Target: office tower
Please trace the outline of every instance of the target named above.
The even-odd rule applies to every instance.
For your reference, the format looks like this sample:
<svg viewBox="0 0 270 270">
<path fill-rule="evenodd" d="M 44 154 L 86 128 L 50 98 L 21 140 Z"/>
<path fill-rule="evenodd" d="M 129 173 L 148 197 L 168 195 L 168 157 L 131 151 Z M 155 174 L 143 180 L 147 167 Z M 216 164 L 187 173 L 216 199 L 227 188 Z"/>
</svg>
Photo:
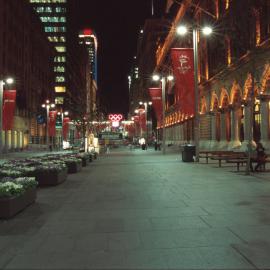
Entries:
<svg viewBox="0 0 270 270">
<path fill-rule="evenodd" d="M 44 26 L 44 30 L 46 34 L 49 41 L 53 43 L 55 49 L 54 66 L 54 85 L 55 103 L 59 105 L 64 104 L 65 96 L 67 89 L 67 75 L 66 70 L 67 50 L 66 46 L 67 18 L 66 14 L 67 12 L 67 0 L 29 0 Z"/>
<path fill-rule="evenodd" d="M 90 115 L 90 118 L 94 119 L 94 115 L 96 111 L 96 107 L 97 85 L 97 51 L 98 45 L 97 38 L 95 33 L 92 29 L 88 28 L 84 29 L 79 32 L 79 44 L 84 45 L 86 48 L 88 52 L 88 60 L 89 62 L 91 79 L 90 84 L 90 91 L 88 95 L 87 94 L 88 98 L 87 104 L 88 108 L 87 111 Z"/>
<path fill-rule="evenodd" d="M 92 76 L 95 81 L 97 81 L 97 39 L 95 34 L 93 30 L 89 28 L 80 31 L 79 36 L 79 43 L 85 45 L 88 51 L 89 57 L 90 66 L 91 68 L 90 73 L 93 74 Z"/>
</svg>

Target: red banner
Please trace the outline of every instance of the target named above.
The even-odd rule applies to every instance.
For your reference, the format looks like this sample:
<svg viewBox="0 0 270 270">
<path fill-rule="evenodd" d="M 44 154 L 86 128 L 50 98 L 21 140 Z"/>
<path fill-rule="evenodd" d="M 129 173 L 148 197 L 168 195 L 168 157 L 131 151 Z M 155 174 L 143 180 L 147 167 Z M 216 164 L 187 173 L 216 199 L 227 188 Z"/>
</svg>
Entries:
<svg viewBox="0 0 270 270">
<path fill-rule="evenodd" d="M 16 90 L 4 90 L 3 93 L 3 104 L 2 113 L 3 111 L 2 120 L 2 129 L 7 131 L 8 130 L 12 130 L 13 126 L 13 122 L 15 109 L 16 103 Z"/>
<path fill-rule="evenodd" d="M 64 117 L 63 120 L 63 140 L 64 140 L 66 141 L 68 137 L 69 126 L 70 118 L 68 117 Z"/>
<path fill-rule="evenodd" d="M 177 107 L 179 107 L 180 111 L 185 114 L 191 116 L 189 115 L 194 115 L 195 100 L 194 85 L 194 64 L 193 49 L 189 48 L 172 48 L 171 53 L 172 63 L 174 76 L 176 81 L 175 87 L 175 91 L 176 99 L 178 102 Z"/>
<path fill-rule="evenodd" d="M 56 134 L 56 123 L 57 111 L 49 111 L 49 116 L 48 131 L 49 136 L 54 137 Z"/>
<path fill-rule="evenodd" d="M 158 122 L 160 122 L 162 118 L 162 89 L 160 88 L 149 88 L 149 94 L 151 98 L 152 102 L 152 105 L 154 109 L 156 116 Z"/>
</svg>

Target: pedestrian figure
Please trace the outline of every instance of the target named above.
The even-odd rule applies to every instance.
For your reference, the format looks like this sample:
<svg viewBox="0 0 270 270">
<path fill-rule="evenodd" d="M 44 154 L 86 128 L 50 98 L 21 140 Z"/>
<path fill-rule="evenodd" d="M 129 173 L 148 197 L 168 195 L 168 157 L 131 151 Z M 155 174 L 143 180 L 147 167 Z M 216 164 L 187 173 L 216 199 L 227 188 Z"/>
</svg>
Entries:
<svg viewBox="0 0 270 270">
<path fill-rule="evenodd" d="M 110 152 L 110 150 L 109 145 L 106 145 L 106 154 L 109 154 Z"/>
<path fill-rule="evenodd" d="M 262 143 L 258 142 L 256 148 L 256 152 L 257 154 L 256 158 L 252 158 L 250 162 L 250 168 L 252 172 L 253 170 L 252 162 L 257 162 L 256 166 L 255 167 L 255 171 L 259 171 L 258 170 L 260 167 L 265 165 L 266 160 L 267 156 L 265 152 L 265 148 L 263 147 Z"/>
<path fill-rule="evenodd" d="M 155 138 L 154 145 L 155 151 L 159 150 L 158 149 L 158 143 L 156 139 Z"/>
</svg>

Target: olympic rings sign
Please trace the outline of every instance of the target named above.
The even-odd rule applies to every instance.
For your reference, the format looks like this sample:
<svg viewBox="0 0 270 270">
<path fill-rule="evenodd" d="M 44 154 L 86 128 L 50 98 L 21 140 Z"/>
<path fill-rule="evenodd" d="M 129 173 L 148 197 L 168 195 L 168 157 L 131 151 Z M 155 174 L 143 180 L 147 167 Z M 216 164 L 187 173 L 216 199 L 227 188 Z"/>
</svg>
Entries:
<svg viewBox="0 0 270 270">
<path fill-rule="evenodd" d="M 122 120 L 123 119 L 123 115 L 121 114 L 109 114 L 108 118 L 109 118 L 110 121 L 114 122 L 118 122 Z"/>
</svg>

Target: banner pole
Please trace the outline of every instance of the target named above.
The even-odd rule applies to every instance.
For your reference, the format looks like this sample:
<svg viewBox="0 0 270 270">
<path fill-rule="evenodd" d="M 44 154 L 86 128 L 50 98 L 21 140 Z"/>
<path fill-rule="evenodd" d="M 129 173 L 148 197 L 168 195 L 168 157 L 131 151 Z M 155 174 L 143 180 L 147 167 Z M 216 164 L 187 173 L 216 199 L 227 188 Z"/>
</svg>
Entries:
<svg viewBox="0 0 270 270">
<path fill-rule="evenodd" d="M 161 81 L 162 87 L 162 106 L 163 110 L 162 115 L 162 122 L 163 128 L 162 141 L 163 151 L 163 155 L 167 154 L 166 153 L 166 148 L 165 143 L 166 145 L 165 131 L 166 133 L 165 128 L 165 77 L 162 77 Z"/>
<path fill-rule="evenodd" d="M 194 26 L 193 31 L 193 43 L 194 63 L 194 96 L 195 100 L 194 105 L 195 106 L 194 111 L 194 131 L 195 151 L 195 161 L 199 163 L 199 146 L 200 136 L 199 131 L 200 133 L 200 127 L 199 129 L 200 122 L 198 108 L 199 100 L 198 81 L 198 30 L 196 26 Z"/>
<path fill-rule="evenodd" d="M 0 80 L 0 155 L 2 152 L 3 148 L 2 133 L 3 132 L 2 129 L 2 118 L 3 102 L 3 91 L 4 81 L 2 80 Z"/>
</svg>

